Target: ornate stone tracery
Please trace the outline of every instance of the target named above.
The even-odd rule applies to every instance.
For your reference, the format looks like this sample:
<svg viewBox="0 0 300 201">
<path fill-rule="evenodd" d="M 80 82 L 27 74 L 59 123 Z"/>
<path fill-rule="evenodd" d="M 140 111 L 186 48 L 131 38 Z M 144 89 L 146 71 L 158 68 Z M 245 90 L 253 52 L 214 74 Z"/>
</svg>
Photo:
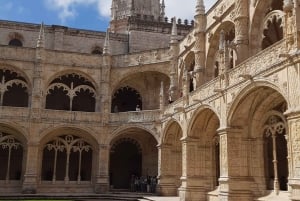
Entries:
<svg viewBox="0 0 300 201">
<path fill-rule="evenodd" d="M 82 163 L 83 152 L 88 152 L 92 151 L 92 147 L 82 138 L 79 138 L 75 136 L 71 135 L 67 135 L 65 136 L 55 137 L 53 141 L 50 142 L 45 145 L 45 149 L 49 151 L 49 152 L 54 151 L 53 167 L 52 168 L 53 172 L 52 177 L 52 183 L 55 184 L 57 179 L 57 166 L 58 156 L 59 152 L 66 154 L 65 169 L 65 175 L 64 179 L 65 183 L 69 183 L 70 179 L 70 175 L 69 174 L 70 168 L 76 168 L 70 166 L 70 154 L 78 152 L 78 157 L 77 178 L 77 183 L 79 184 L 82 180 L 81 176 L 82 172 L 82 168 L 85 164 Z M 44 170 L 47 167 L 43 167 Z M 46 165 L 44 164 L 44 166 L 48 166 Z"/>
<path fill-rule="evenodd" d="M 3 158 L 3 161 L 0 156 L 1 162 L 2 164 L 6 164 L 6 169 L 5 178 L 6 183 L 10 183 L 8 182 L 12 179 L 10 178 L 12 174 L 16 174 L 15 172 L 11 173 L 12 168 L 12 164 L 19 167 L 17 167 L 17 168 L 19 172 L 21 167 L 14 162 L 13 160 L 15 160 L 16 154 L 14 151 L 15 150 L 21 151 L 22 154 L 23 150 L 23 146 L 15 137 L 15 136 L 1 132 L 0 133 L 0 151 L 1 155 L 4 156 L 6 155 L 7 153 L 7 161 L 4 160 L 6 158 L 4 157 Z M 20 175 L 18 175 L 13 178 L 14 179 L 20 179 Z M 4 171 L 1 173 L 4 173 L 5 171 L 1 170 Z M 1 167 L 0 170 L 2 169 Z M 0 179 L 1 181 L 1 177 Z"/>
</svg>

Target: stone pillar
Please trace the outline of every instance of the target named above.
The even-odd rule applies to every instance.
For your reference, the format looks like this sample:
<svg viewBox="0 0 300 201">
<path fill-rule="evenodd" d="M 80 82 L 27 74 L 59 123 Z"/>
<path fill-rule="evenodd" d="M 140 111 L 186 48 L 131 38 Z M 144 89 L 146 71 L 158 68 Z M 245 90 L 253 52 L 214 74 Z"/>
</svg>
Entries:
<svg viewBox="0 0 300 201">
<path fill-rule="evenodd" d="M 171 147 L 168 145 L 158 145 L 158 153 L 159 157 L 158 166 L 158 180 L 157 189 L 156 189 L 159 195 L 166 196 L 176 196 L 177 194 L 177 188 L 175 184 L 175 179 L 173 174 L 172 173 L 172 168 L 174 168 L 170 165 L 171 163 Z"/>
<path fill-rule="evenodd" d="M 24 179 L 22 189 L 22 193 L 27 194 L 34 194 L 37 192 L 38 176 L 38 170 L 39 164 L 38 166 L 39 152 L 39 145 L 34 143 L 28 143 L 27 148 L 26 162 L 26 166 L 24 175 Z"/>
<path fill-rule="evenodd" d="M 249 5 L 248 0 L 237 0 L 235 5 L 235 11 L 236 15 L 234 20 L 236 33 L 235 34 L 235 42 L 236 46 L 237 60 L 236 64 L 238 64 L 248 58 L 249 50 L 249 38 L 248 34 L 249 30 L 249 18 L 248 13 L 249 13 L 248 9 Z"/>
<path fill-rule="evenodd" d="M 198 143 L 199 139 L 195 139 L 188 137 L 183 139 L 182 140 L 182 166 L 183 164 L 181 181 L 182 181 L 181 188 L 180 186 L 179 191 L 180 201 L 206 201 L 208 189 L 205 187 L 207 182 L 207 178 L 205 178 L 205 170 L 199 166 L 201 164 L 205 164 L 204 156 L 205 152 L 205 147 L 199 147 Z"/>
<path fill-rule="evenodd" d="M 291 194 L 291 200 L 295 201 L 299 201 L 300 199 L 300 111 L 298 110 L 299 111 L 295 111 L 287 113 L 286 112 L 288 127 L 288 152 L 289 172 L 289 187 Z"/>
<path fill-rule="evenodd" d="M 95 190 L 96 193 L 104 193 L 109 191 L 109 146 L 107 145 L 99 145 L 99 153 L 97 154 L 98 158 L 97 162 L 98 162 L 97 168 L 98 167 L 96 175 Z"/>
<path fill-rule="evenodd" d="M 220 177 L 219 182 L 220 186 L 219 191 L 219 196 L 220 200 L 225 201 L 248 201 L 253 200 L 252 189 L 252 180 L 249 176 L 249 170 L 248 172 L 249 165 L 247 161 L 247 145 L 242 139 L 242 130 L 238 129 L 227 128 L 223 129 L 219 129 L 218 131 L 220 138 Z"/>
</svg>

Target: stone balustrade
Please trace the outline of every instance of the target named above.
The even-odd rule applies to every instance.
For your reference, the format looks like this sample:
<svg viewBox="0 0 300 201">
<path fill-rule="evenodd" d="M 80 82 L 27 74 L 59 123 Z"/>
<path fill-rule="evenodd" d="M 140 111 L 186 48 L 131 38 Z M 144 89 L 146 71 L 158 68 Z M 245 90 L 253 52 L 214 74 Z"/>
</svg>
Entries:
<svg viewBox="0 0 300 201">
<path fill-rule="evenodd" d="M 134 123 L 140 123 L 153 122 L 159 120 L 160 110 L 143 110 L 141 111 L 124 112 L 116 113 L 111 113 L 110 116 L 110 122 L 115 123 L 119 122 Z"/>
</svg>

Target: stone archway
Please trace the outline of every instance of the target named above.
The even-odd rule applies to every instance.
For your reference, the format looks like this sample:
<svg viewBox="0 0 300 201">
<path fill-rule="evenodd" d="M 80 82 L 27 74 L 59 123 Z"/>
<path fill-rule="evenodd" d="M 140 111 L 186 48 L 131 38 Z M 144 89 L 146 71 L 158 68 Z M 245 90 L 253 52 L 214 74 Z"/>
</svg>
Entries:
<svg viewBox="0 0 300 201">
<path fill-rule="evenodd" d="M 182 167 L 182 144 L 181 139 L 183 136 L 183 132 L 181 126 L 177 122 L 173 121 L 167 126 L 161 145 L 159 146 L 160 164 L 160 171 L 158 179 L 159 179 L 159 190 L 158 188 L 160 194 L 166 196 L 171 196 L 178 195 L 178 189 L 181 185 Z"/>
<path fill-rule="evenodd" d="M 281 190 L 286 190 L 288 166 L 287 153 L 287 146 L 288 142 L 285 139 L 285 131 L 286 125 L 283 113 L 287 110 L 287 104 L 286 99 L 282 96 L 280 92 L 275 89 L 261 83 L 257 83 L 256 87 L 250 87 L 244 90 L 234 103 L 234 108 L 230 109 L 228 122 L 229 127 L 222 135 L 223 139 L 221 143 L 223 143 L 227 150 L 221 149 L 222 153 L 226 151 L 228 155 L 223 162 L 225 167 L 223 175 L 231 177 L 243 177 L 243 182 L 248 183 L 243 187 L 238 188 L 248 188 L 254 185 L 255 187 L 248 196 L 253 197 L 258 197 L 266 194 L 268 190 L 273 190 L 277 193 Z M 278 184 L 279 179 L 285 183 Z M 234 163 L 229 161 L 239 161 L 239 163 Z M 281 153 L 279 154 L 279 149 Z M 275 163 L 277 164 L 275 168 Z"/>
<path fill-rule="evenodd" d="M 220 160 L 219 155 L 220 153 L 219 138 L 217 130 L 220 126 L 220 121 L 218 115 L 208 106 L 200 108 L 193 117 L 188 129 L 188 136 L 182 140 L 184 149 L 183 156 L 184 159 L 183 164 L 185 166 L 182 178 L 182 185 L 180 188 L 180 197 L 185 197 L 185 200 L 193 200 L 197 199 L 202 200 L 206 200 L 207 194 L 208 192 L 216 190 L 219 186 L 220 168 Z M 216 199 L 211 197 L 210 197 L 210 199 Z"/>
<path fill-rule="evenodd" d="M 146 191 L 140 186 L 135 186 L 134 183 L 135 179 L 144 180 L 150 176 L 156 178 L 157 174 L 158 166 L 158 157 L 157 142 L 155 138 L 147 131 L 143 129 L 139 128 L 129 128 L 119 132 L 119 134 L 111 141 L 110 146 L 109 174 L 110 178 L 110 184 L 111 190 L 121 190 L 142 191 Z"/>
</svg>

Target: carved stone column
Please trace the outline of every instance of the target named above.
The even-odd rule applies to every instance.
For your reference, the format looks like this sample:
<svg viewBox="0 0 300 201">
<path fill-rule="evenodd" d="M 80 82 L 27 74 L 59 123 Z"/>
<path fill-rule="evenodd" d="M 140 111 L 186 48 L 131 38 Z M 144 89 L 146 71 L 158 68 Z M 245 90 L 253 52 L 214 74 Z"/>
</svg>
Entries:
<svg viewBox="0 0 300 201">
<path fill-rule="evenodd" d="M 286 114 L 287 115 L 288 131 L 288 151 L 289 173 L 289 181 L 288 181 L 291 194 L 291 200 L 300 200 L 300 111 L 294 111 Z"/>
<path fill-rule="evenodd" d="M 194 52 L 195 56 L 195 69 L 194 69 L 196 81 L 196 85 L 195 89 L 205 82 L 204 78 L 205 60 L 205 37 L 207 22 L 205 14 L 205 8 L 202 0 L 198 0 L 197 3 L 196 7 L 195 24 L 195 30 L 194 34 L 195 38 Z"/>
<path fill-rule="evenodd" d="M 24 179 L 22 189 L 22 193 L 27 194 L 34 194 L 37 192 L 38 178 L 38 162 L 39 156 L 38 158 L 39 152 L 39 145 L 37 144 L 32 143 L 28 143 L 27 148 L 27 154 L 25 158 L 26 158 L 26 166 L 24 175 Z"/>
<path fill-rule="evenodd" d="M 249 29 L 249 18 L 248 13 L 249 13 L 248 9 L 249 5 L 248 0 L 237 0 L 236 2 L 235 13 L 236 15 L 234 20 L 236 33 L 235 34 L 235 39 L 237 58 L 237 64 L 241 63 L 244 60 L 248 58 L 249 46 L 249 39 L 248 35 Z"/>
<path fill-rule="evenodd" d="M 157 191 L 159 195 L 166 196 L 173 196 L 177 195 L 177 189 L 175 183 L 175 176 L 172 172 L 172 168 L 175 168 L 170 165 L 171 163 L 171 154 L 172 156 L 171 150 L 171 146 L 167 145 L 159 145 L 158 148 L 159 161 L 158 164 L 158 178 Z"/>
<path fill-rule="evenodd" d="M 233 201 L 248 201 L 253 200 L 252 193 L 252 179 L 248 176 L 247 150 L 245 142 L 242 139 L 242 129 L 223 128 L 225 129 L 219 129 L 218 131 L 220 138 L 220 174 L 219 185 L 220 183 L 219 194 L 220 200 Z"/>
<path fill-rule="evenodd" d="M 208 188 L 206 186 L 207 182 L 207 178 L 205 178 L 205 170 L 199 166 L 202 164 L 204 168 L 205 161 L 204 157 L 205 153 L 205 147 L 199 148 L 198 143 L 199 139 L 195 139 L 187 137 L 187 138 L 182 139 L 182 166 L 183 164 L 181 181 L 182 181 L 181 187 L 179 189 L 180 201 L 206 201 L 206 193 L 208 192 Z"/>
<path fill-rule="evenodd" d="M 109 150 L 109 146 L 107 145 L 99 145 L 99 153 L 97 154 L 98 158 L 97 162 L 98 162 L 96 175 L 95 190 L 96 193 L 104 193 L 109 191 Z"/>
</svg>

